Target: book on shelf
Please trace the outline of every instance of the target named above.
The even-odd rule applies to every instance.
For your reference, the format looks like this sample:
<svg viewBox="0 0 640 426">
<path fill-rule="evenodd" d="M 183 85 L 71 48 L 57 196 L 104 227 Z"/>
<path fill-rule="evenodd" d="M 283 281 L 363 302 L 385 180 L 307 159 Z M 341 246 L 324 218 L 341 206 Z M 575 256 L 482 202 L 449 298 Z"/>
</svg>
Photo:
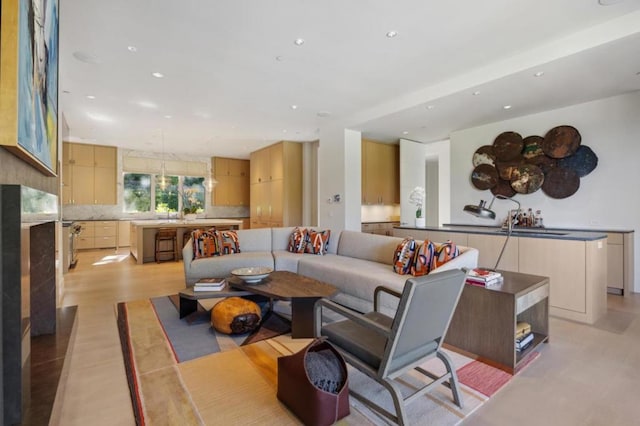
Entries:
<svg viewBox="0 0 640 426">
<path fill-rule="evenodd" d="M 517 339 L 516 340 L 515 344 L 517 352 L 518 351 L 520 351 L 524 349 L 530 345 L 534 338 L 534 334 L 530 332 L 521 338 Z"/>
</svg>

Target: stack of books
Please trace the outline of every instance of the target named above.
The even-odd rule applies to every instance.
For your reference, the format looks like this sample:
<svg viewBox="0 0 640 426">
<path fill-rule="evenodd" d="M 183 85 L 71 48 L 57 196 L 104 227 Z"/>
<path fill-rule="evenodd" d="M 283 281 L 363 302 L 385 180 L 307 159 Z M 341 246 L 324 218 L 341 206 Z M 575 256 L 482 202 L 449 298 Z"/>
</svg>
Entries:
<svg viewBox="0 0 640 426">
<path fill-rule="evenodd" d="M 518 353 L 524 350 L 533 342 L 534 336 L 532 332 L 530 324 L 523 322 L 518 322 L 516 328 L 516 333 L 515 348 Z"/>
<path fill-rule="evenodd" d="M 503 281 L 503 277 L 501 273 L 494 271 L 482 268 L 475 268 L 468 271 L 466 278 L 466 283 L 471 285 L 482 286 L 491 286 L 499 284 Z"/>
<path fill-rule="evenodd" d="M 226 281 L 224 278 L 202 278 L 195 283 L 194 288 L 194 292 L 203 291 L 221 291 L 225 287 Z"/>
</svg>

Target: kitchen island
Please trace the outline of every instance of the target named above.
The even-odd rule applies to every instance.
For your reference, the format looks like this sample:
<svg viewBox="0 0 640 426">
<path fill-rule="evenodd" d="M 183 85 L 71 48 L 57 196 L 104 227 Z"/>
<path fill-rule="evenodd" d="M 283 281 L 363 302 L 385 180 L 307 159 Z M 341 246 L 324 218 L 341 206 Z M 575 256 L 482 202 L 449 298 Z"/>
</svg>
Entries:
<svg viewBox="0 0 640 426">
<path fill-rule="evenodd" d="M 606 312 L 607 282 L 607 234 L 602 232 L 540 228 L 515 229 L 509 240 L 498 267 L 502 270 L 549 277 L 550 281 L 549 311 L 551 315 L 593 325 Z M 479 267 L 493 268 L 507 236 L 505 232 L 497 227 L 467 226 L 448 226 L 439 227 L 395 227 L 394 236 L 402 237 L 411 236 L 417 240 L 428 239 L 435 242 L 450 240 L 459 245 L 472 247 L 479 250 Z"/>
<path fill-rule="evenodd" d="M 177 233 L 178 250 L 178 256 L 181 256 L 182 249 L 183 235 L 197 228 L 203 228 L 205 229 L 215 227 L 219 230 L 228 229 L 242 229 L 242 220 L 228 219 L 198 219 L 194 220 L 143 220 L 131 221 L 130 228 L 130 252 L 139 264 L 155 261 L 155 235 L 159 228 L 171 228 L 176 229 Z"/>
</svg>

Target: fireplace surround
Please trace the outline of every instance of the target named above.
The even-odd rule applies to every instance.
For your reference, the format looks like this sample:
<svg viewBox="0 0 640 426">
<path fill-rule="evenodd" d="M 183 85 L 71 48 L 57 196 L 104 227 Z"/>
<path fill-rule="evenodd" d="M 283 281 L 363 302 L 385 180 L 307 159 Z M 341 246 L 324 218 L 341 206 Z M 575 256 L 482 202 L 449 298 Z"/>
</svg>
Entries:
<svg viewBox="0 0 640 426">
<path fill-rule="evenodd" d="M 1 311 L 2 387 L 2 412 L 3 424 L 20 424 L 25 409 L 30 399 L 30 378 L 31 336 L 56 333 L 56 283 L 55 260 L 55 224 L 58 219 L 58 196 L 21 185 L 0 185 L 0 241 Z"/>
</svg>

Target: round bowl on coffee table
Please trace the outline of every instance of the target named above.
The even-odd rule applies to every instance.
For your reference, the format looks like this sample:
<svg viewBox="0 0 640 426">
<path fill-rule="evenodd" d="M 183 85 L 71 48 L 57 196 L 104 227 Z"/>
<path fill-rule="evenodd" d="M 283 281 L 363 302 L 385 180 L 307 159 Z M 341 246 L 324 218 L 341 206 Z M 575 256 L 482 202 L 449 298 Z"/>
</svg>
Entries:
<svg viewBox="0 0 640 426">
<path fill-rule="evenodd" d="M 232 275 L 239 278 L 247 284 L 257 284 L 269 275 L 274 270 L 269 267 L 246 267 L 244 268 L 239 268 L 231 271 Z"/>
</svg>

